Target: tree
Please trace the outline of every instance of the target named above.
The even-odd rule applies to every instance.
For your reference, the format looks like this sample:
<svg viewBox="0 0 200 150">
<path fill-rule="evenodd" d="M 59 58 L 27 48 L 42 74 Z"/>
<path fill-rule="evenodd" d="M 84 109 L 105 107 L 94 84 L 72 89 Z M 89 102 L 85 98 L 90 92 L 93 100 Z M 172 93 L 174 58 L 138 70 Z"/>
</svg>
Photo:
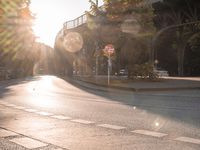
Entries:
<svg viewBox="0 0 200 150">
<path fill-rule="evenodd" d="M 152 7 L 148 5 L 144 5 L 146 1 L 142 0 L 104 0 L 103 10 L 99 9 L 95 6 L 92 10 L 93 13 L 89 16 L 92 21 L 91 21 L 100 31 L 100 39 L 106 43 L 111 43 L 115 46 L 118 60 L 119 70 L 121 62 L 125 62 L 130 69 L 135 63 L 142 63 L 141 60 L 143 60 L 143 63 L 147 62 L 151 47 L 151 40 L 155 30 L 153 22 L 153 16 L 154 16 Z M 143 54 L 144 59 L 138 59 L 136 53 L 141 55 Z M 93 3 L 92 7 L 95 4 Z"/>
<path fill-rule="evenodd" d="M 184 73 L 184 65 L 185 51 L 188 44 L 189 39 L 197 32 L 199 32 L 199 25 L 198 21 L 200 17 L 199 12 L 199 1 L 197 0 L 193 0 L 189 2 L 185 0 L 164 0 L 164 2 L 155 7 L 156 18 L 155 19 L 156 25 L 158 29 L 160 29 L 172 26 L 174 28 L 169 28 L 168 32 L 170 32 L 171 33 L 168 38 L 173 39 L 173 42 L 171 42 L 171 46 L 174 50 L 175 52 L 174 53 L 177 57 L 178 71 L 178 75 L 183 77 Z M 191 23 L 189 22 L 195 22 L 192 24 L 188 24 L 186 23 Z M 164 34 L 167 36 L 167 33 L 162 33 Z M 186 25 L 181 25 L 184 24 Z"/>
<path fill-rule="evenodd" d="M 33 49 L 35 41 L 35 37 L 34 35 L 31 27 L 32 23 L 31 23 L 34 18 L 31 13 L 29 9 L 30 0 L 17 0 L 13 1 L 7 0 L 1 0 L 0 3 L 0 22 L 1 20 L 0 29 L 0 36 L 1 40 L 0 45 L 0 65 L 12 69 L 20 68 L 25 69 L 29 69 L 24 71 L 26 72 L 27 70 L 27 74 L 32 74 L 33 63 L 34 61 L 32 56 L 33 52 Z"/>
</svg>

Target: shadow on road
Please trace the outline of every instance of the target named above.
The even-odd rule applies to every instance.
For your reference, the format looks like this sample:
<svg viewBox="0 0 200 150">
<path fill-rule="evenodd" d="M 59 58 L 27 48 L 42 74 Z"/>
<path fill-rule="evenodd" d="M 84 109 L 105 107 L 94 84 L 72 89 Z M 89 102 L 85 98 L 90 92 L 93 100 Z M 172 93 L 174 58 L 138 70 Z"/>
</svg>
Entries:
<svg viewBox="0 0 200 150">
<path fill-rule="evenodd" d="M 182 97 L 181 92 L 183 95 L 184 91 L 180 91 L 176 94 L 175 95 L 173 91 L 152 92 L 143 92 L 143 93 L 114 90 L 106 88 L 103 90 L 96 90 L 91 88 L 93 87 L 85 87 L 78 84 L 69 79 L 66 79 L 66 83 L 67 82 L 71 84 L 80 89 L 92 94 L 97 95 L 110 100 L 113 101 L 121 103 L 132 107 L 133 109 L 138 108 L 147 112 L 161 116 L 173 119 L 174 120 L 184 124 L 186 123 L 196 127 L 200 129 L 200 96 L 198 95 L 196 96 L 191 94 L 191 98 L 190 96 L 183 96 Z M 197 93 L 200 91 L 198 90 L 195 92 Z M 160 95 L 158 94 L 163 93 Z"/>
<path fill-rule="evenodd" d="M 4 81 L 0 81 L 0 98 L 2 98 L 6 96 L 7 94 L 12 95 L 11 93 L 13 92 L 11 86 L 23 84 L 31 81 L 35 81 L 40 79 L 42 77 L 37 76 L 39 77 L 35 76 L 37 77 L 30 77 L 18 79 L 13 79 Z"/>
</svg>

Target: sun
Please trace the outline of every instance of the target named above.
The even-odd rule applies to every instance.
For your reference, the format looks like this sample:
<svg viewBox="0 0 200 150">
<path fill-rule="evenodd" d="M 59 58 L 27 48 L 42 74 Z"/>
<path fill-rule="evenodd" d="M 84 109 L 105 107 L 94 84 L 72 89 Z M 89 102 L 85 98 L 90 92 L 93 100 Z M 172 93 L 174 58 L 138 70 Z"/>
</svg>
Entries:
<svg viewBox="0 0 200 150">
<path fill-rule="evenodd" d="M 38 42 L 44 43 L 52 47 L 53 47 L 55 38 L 54 38 L 62 26 L 62 21 L 63 23 L 64 19 L 60 19 L 58 10 L 55 10 L 56 3 L 55 0 L 48 1 L 48 3 L 47 4 L 47 0 L 32 0 L 30 6 L 31 11 L 32 11 L 35 16 L 36 19 L 33 22 L 33 30 Z"/>
<path fill-rule="evenodd" d="M 36 18 L 34 21 L 33 30 L 36 36 L 37 38 L 38 36 L 38 41 L 46 44 L 52 47 L 54 46 L 55 39 L 58 32 L 62 29 L 63 25 L 63 23 L 69 20 L 72 20 L 84 14 L 86 10 L 90 10 L 90 3 L 86 0 L 31 0 L 30 8 Z M 102 0 L 99 0 L 101 5 L 103 3 Z"/>
</svg>

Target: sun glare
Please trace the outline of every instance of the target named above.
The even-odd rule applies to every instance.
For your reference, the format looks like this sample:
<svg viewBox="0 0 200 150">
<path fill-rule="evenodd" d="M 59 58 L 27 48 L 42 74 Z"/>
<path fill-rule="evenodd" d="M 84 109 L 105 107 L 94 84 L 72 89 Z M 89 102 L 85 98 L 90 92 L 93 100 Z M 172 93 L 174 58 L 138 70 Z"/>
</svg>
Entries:
<svg viewBox="0 0 200 150">
<path fill-rule="evenodd" d="M 36 17 L 35 21 L 34 19 L 33 30 L 37 38 L 38 42 L 41 42 L 51 46 L 53 46 L 54 40 L 55 39 L 51 37 L 55 37 L 56 31 L 57 33 L 60 27 L 59 24 L 56 19 L 57 18 L 56 13 L 52 10 L 54 9 L 53 5 L 53 1 L 47 5 L 44 0 L 32 0 L 31 7 L 31 9 L 33 13 Z"/>
<path fill-rule="evenodd" d="M 74 19 L 81 15 L 86 11 L 84 10 L 89 10 L 90 5 L 88 1 L 82 0 L 35 0 L 31 0 L 31 3 L 30 8 L 34 15 L 35 13 L 36 18 L 34 21 L 33 30 L 35 34 L 38 39 L 38 42 L 41 42 L 53 47 L 54 45 L 55 38 L 57 34 L 62 27 L 65 21 Z"/>
</svg>

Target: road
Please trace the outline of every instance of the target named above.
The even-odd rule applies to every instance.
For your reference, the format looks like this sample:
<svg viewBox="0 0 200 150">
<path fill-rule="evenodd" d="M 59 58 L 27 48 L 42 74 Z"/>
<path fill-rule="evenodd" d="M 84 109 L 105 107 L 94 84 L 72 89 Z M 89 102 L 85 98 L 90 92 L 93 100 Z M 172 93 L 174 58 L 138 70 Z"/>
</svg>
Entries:
<svg viewBox="0 0 200 150">
<path fill-rule="evenodd" d="M 97 91 L 72 84 L 60 78 L 53 76 L 36 76 L 38 77 L 29 78 L 22 80 L 16 80 L 0 83 L 0 149 L 7 150 L 11 149 L 23 150 L 27 149 L 42 150 L 58 150 L 62 149 L 77 150 L 159 150 L 200 150 L 200 91 L 196 90 L 145 92 L 135 92 L 115 90 L 101 91 Z"/>
</svg>

